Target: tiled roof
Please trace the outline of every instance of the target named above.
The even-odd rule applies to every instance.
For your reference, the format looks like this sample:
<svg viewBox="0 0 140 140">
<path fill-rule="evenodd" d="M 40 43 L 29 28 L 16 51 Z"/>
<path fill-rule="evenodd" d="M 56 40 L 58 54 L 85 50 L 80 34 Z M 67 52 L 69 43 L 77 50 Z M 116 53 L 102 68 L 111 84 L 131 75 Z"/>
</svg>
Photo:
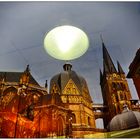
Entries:
<svg viewBox="0 0 140 140">
<path fill-rule="evenodd" d="M 24 72 L 0 72 L 0 78 L 3 77 L 5 77 L 7 82 L 19 82 L 19 80 L 21 76 L 21 74 Z M 31 74 L 30 75 L 30 81 L 28 81 L 32 84 L 39 85 L 36 80 L 35 80 Z"/>
<path fill-rule="evenodd" d="M 59 87 L 61 93 L 59 94 L 61 94 L 64 89 L 66 86 L 69 80 L 72 79 L 75 84 L 79 90 L 81 95 L 83 94 L 83 87 L 87 87 L 88 89 L 86 81 L 83 77 L 78 75 L 75 71 L 66 71 L 62 72 L 56 75 L 51 79 L 50 84 L 50 91 L 53 86 L 53 84 L 56 84 L 58 88 Z M 91 100 L 91 97 L 89 93 L 88 94 L 89 100 Z"/>
<path fill-rule="evenodd" d="M 82 85 L 86 83 L 83 83 L 86 81 L 80 76 L 75 73 L 77 72 L 71 71 L 65 71 L 57 75 L 52 78 L 50 84 L 50 88 L 53 84 L 53 83 L 57 84 L 61 91 L 63 91 L 63 90 L 70 79 L 72 79 L 80 91 L 81 93 L 82 91 Z"/>
</svg>

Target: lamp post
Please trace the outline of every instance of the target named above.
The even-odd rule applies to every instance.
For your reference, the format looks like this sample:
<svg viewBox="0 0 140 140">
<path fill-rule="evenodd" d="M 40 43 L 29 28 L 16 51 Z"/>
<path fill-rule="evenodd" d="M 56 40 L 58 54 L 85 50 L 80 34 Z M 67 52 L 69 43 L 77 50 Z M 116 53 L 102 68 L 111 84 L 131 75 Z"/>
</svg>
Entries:
<svg viewBox="0 0 140 140">
<path fill-rule="evenodd" d="M 66 131 L 65 135 L 67 135 L 64 137 L 68 138 L 72 138 L 72 117 L 70 117 L 67 121 L 66 127 Z"/>
</svg>

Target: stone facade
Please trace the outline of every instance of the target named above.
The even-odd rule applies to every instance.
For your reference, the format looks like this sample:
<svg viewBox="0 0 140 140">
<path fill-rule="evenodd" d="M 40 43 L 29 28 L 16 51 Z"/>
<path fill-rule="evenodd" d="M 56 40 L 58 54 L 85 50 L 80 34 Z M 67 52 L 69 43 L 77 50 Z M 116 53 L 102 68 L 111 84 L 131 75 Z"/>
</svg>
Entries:
<svg viewBox="0 0 140 140">
<path fill-rule="evenodd" d="M 1 71 L 0 92 L 0 137 L 7 138 L 40 138 L 51 137 L 66 136 L 68 137 L 72 132 L 70 134 L 71 127 L 71 123 L 69 120 L 71 115 L 71 111 L 64 106 L 66 105 L 63 104 L 59 95 L 48 94 L 47 89 L 48 88 L 40 87 L 39 85 L 33 78 L 29 70 L 29 66 L 27 66 L 26 70 L 22 73 L 12 73 L 6 72 L 8 73 L 2 73 Z"/>
</svg>

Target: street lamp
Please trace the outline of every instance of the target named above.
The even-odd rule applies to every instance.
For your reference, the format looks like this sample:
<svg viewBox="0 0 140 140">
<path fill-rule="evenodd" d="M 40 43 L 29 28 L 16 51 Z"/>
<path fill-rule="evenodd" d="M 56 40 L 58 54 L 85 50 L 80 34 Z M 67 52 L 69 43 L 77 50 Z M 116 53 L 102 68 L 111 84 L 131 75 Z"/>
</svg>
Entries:
<svg viewBox="0 0 140 140">
<path fill-rule="evenodd" d="M 69 120 L 69 138 L 72 138 L 72 117 L 70 117 Z"/>
</svg>

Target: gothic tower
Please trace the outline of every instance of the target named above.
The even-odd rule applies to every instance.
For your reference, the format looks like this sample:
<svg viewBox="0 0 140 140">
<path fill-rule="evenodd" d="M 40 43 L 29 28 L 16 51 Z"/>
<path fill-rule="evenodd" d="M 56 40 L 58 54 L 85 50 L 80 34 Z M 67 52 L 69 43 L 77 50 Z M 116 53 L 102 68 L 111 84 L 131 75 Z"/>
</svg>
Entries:
<svg viewBox="0 0 140 140">
<path fill-rule="evenodd" d="M 102 93 L 103 99 L 103 103 L 106 107 L 107 105 L 107 111 L 106 109 L 104 120 L 103 118 L 104 123 L 104 127 L 107 128 L 107 126 L 112 118 L 116 115 L 122 112 L 124 103 L 125 105 L 126 103 L 131 110 L 131 104 L 130 102 L 131 96 L 128 85 L 125 75 L 125 74 L 119 62 L 117 61 L 118 70 L 117 71 L 110 56 L 107 50 L 103 41 L 102 40 L 103 58 L 103 74 L 101 70 L 100 71 L 100 82 Z"/>
</svg>

